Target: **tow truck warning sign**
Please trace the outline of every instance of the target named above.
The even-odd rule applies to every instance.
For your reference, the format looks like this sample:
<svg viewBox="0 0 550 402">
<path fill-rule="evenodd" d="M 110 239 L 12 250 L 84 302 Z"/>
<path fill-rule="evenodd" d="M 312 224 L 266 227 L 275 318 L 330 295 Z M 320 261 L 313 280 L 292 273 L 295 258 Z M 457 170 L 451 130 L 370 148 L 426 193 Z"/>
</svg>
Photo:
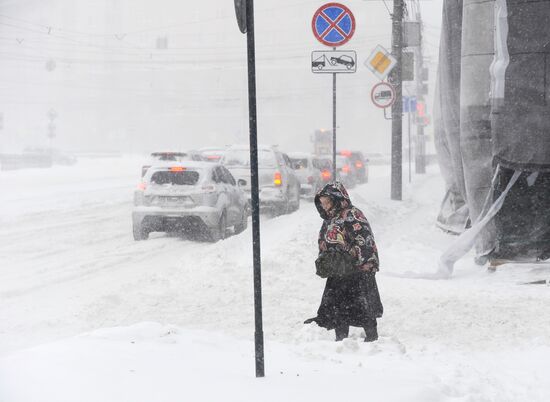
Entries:
<svg viewBox="0 0 550 402">
<path fill-rule="evenodd" d="M 357 56 L 355 51 L 326 50 L 328 51 L 313 51 L 311 54 L 311 67 L 313 73 L 355 73 L 357 65 Z"/>
</svg>

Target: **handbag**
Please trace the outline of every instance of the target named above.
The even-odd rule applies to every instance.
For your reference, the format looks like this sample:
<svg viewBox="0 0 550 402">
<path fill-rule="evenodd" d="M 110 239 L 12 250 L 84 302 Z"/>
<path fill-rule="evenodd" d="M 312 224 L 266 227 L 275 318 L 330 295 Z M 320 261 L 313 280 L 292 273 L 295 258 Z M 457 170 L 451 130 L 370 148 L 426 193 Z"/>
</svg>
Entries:
<svg viewBox="0 0 550 402">
<path fill-rule="evenodd" d="M 341 277 L 358 272 L 353 263 L 353 257 L 348 253 L 338 250 L 328 250 L 320 253 L 315 262 L 316 268 L 316 274 L 322 278 L 335 277 Z"/>
</svg>

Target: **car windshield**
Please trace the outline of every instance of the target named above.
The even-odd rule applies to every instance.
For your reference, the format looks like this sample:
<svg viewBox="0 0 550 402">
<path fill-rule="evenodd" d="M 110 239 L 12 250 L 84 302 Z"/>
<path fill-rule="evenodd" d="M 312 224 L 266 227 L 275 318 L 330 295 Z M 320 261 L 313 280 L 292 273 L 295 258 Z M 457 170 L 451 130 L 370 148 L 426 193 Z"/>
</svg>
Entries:
<svg viewBox="0 0 550 402">
<path fill-rule="evenodd" d="M 157 171 L 152 175 L 150 180 L 152 184 L 159 185 L 168 185 L 191 186 L 197 184 L 199 179 L 200 175 L 198 171 L 185 170 L 183 171 Z"/>
<path fill-rule="evenodd" d="M 315 168 L 323 170 L 324 169 L 331 169 L 332 165 L 332 163 L 330 160 L 326 159 L 314 159 L 313 161 L 313 165 Z"/>
<path fill-rule="evenodd" d="M 295 169 L 306 169 L 308 166 L 308 162 L 307 158 L 289 158 L 291 161 Z"/>
<path fill-rule="evenodd" d="M 250 151 L 247 149 L 240 149 L 238 150 L 233 150 L 227 151 L 223 158 L 222 163 L 229 167 L 250 167 Z M 258 162 L 260 168 L 276 167 L 277 163 L 273 152 L 269 150 L 258 150 Z"/>
</svg>

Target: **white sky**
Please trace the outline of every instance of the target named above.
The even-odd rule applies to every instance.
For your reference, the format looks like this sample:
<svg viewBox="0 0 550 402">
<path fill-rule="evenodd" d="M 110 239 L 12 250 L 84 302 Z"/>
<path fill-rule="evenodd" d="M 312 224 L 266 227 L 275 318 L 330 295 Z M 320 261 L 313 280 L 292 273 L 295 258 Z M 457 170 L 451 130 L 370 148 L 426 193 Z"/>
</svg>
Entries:
<svg viewBox="0 0 550 402">
<path fill-rule="evenodd" d="M 71 150 L 104 149 L 137 151 L 171 148 L 183 149 L 247 141 L 246 64 L 246 39 L 237 29 L 232 1 L 185 2 L 174 0 L 22 0 L 0 2 L 0 52 L 4 55 L 0 68 L 0 107 L 4 117 L 4 130 L 0 142 L 2 149 L 15 149 L 30 145 L 47 145 L 48 111 L 53 108 L 57 112 L 55 145 Z M 256 0 L 256 33 L 259 142 L 276 143 L 288 150 L 311 150 L 310 138 L 315 128 L 330 128 L 332 124 L 332 77 L 311 74 L 309 62 L 311 51 L 324 49 L 311 34 L 311 19 L 314 12 L 324 1 Z M 354 38 L 342 48 L 357 50 L 359 64 L 357 73 L 338 77 L 338 129 L 339 145 L 369 152 L 388 151 L 390 144 L 390 123 L 384 120 L 382 112 L 370 103 L 370 89 L 378 80 L 361 64 L 378 43 L 389 49 L 391 44 L 391 23 L 384 1 L 349 0 L 344 2 L 355 14 L 357 26 Z M 425 24 L 425 54 L 430 59 L 431 79 L 435 77 L 441 10 L 441 0 L 420 2 Z M 156 39 L 167 36 L 169 49 L 156 50 Z M 49 72 L 46 67 L 47 61 L 55 61 L 55 69 Z M 393 3 L 387 0 L 386 5 L 391 11 Z"/>
</svg>

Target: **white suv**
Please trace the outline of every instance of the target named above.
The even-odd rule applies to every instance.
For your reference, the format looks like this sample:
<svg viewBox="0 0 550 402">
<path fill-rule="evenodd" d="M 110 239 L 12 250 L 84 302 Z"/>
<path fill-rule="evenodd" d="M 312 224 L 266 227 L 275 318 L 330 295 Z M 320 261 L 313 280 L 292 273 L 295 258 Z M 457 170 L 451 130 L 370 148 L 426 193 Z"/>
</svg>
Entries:
<svg viewBox="0 0 550 402">
<path fill-rule="evenodd" d="M 134 207 L 132 215 L 134 240 L 146 240 L 150 232 L 186 232 L 213 241 L 224 239 L 228 228 L 233 226 L 235 234 L 246 230 L 248 220 L 247 199 L 241 187 L 247 185 L 243 180 L 237 183 L 229 171 L 223 166 L 206 162 L 186 161 L 188 162 L 174 162 L 151 166 L 146 172 L 138 189 L 134 195 Z"/>
<path fill-rule="evenodd" d="M 300 205 L 300 183 L 294 171 L 290 160 L 287 155 L 281 152 L 274 147 L 262 146 L 258 146 L 258 153 L 259 195 L 260 201 L 260 207 L 262 212 L 269 212 L 275 215 L 289 213 L 298 210 Z M 222 164 L 232 173 L 235 178 L 244 180 L 248 183 L 244 188 L 250 199 L 250 151 L 248 146 L 239 146 L 235 145 L 227 149 L 221 161 Z"/>
</svg>

